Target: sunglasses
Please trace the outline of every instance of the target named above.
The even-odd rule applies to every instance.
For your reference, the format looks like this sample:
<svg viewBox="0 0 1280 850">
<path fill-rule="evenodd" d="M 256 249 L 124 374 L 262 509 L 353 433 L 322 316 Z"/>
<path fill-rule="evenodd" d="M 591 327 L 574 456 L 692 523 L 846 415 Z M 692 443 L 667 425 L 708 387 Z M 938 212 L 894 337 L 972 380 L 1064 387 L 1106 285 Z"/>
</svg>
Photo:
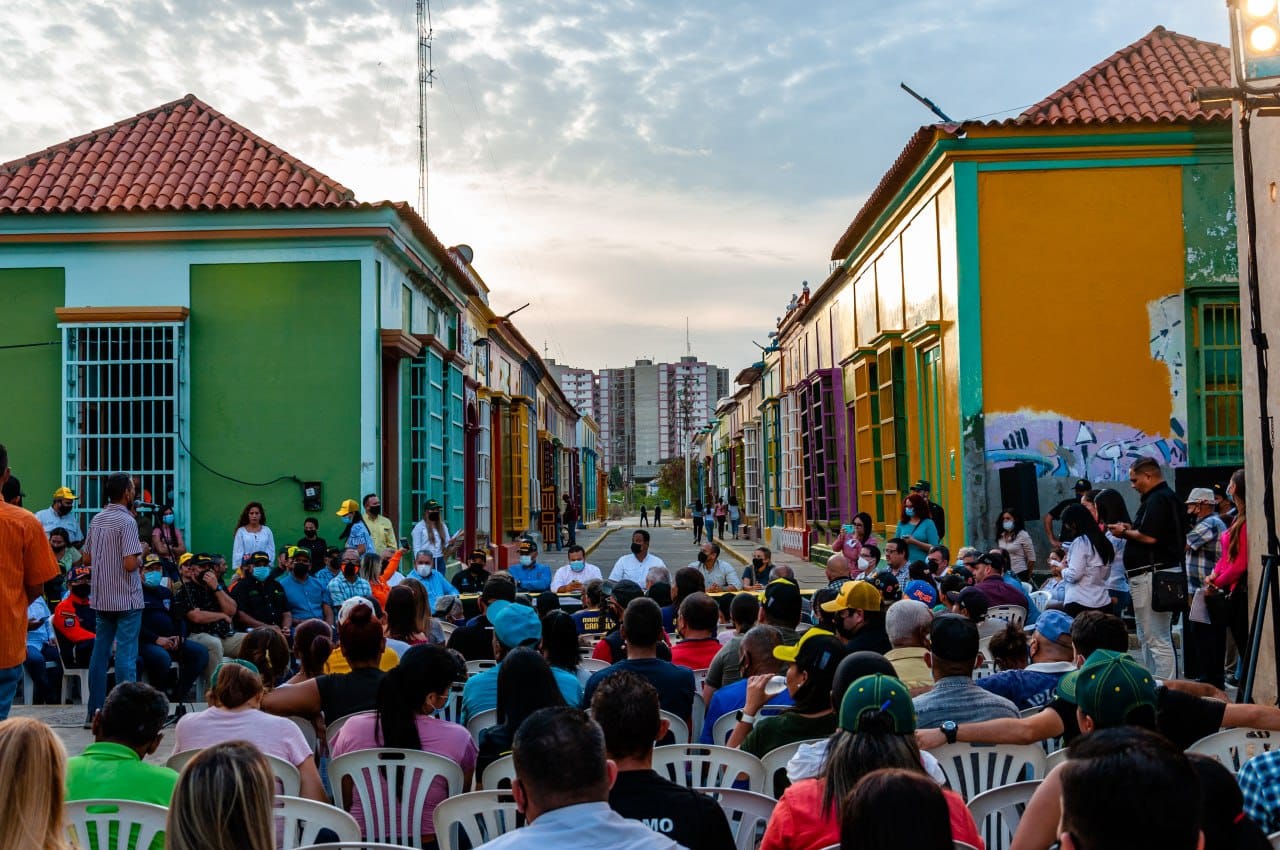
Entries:
<svg viewBox="0 0 1280 850">
<path fill-rule="evenodd" d="M 341 561 L 341 564 L 346 565 L 358 565 L 360 561 L 354 560 L 347 560 L 345 559 Z"/>
</svg>

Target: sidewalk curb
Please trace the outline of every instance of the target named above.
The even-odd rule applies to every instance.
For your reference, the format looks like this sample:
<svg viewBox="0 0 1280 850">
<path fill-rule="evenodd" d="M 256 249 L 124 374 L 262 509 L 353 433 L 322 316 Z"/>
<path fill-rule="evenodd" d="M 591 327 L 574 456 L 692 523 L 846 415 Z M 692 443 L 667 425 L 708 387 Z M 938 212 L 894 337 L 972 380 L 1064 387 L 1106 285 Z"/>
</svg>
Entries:
<svg viewBox="0 0 1280 850">
<path fill-rule="evenodd" d="M 587 547 L 584 550 L 584 557 L 589 557 L 602 543 L 606 539 L 612 534 L 618 530 L 618 527 L 609 527 Z"/>
<path fill-rule="evenodd" d="M 724 540 L 722 539 L 717 541 L 721 548 L 722 552 L 726 553 L 738 561 L 743 565 L 750 563 L 750 557 L 745 556 Z M 750 541 L 734 541 L 735 543 L 740 542 L 752 542 Z"/>
</svg>

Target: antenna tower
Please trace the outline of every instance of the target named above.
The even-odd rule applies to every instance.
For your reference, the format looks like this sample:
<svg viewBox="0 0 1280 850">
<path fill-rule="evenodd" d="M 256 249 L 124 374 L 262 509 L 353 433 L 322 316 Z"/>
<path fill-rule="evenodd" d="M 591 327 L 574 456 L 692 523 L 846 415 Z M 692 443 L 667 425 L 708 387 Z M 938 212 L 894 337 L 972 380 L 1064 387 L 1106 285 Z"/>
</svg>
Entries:
<svg viewBox="0 0 1280 850">
<path fill-rule="evenodd" d="M 689 327 L 689 319 L 686 315 L 686 355 L 692 355 L 691 342 Z"/>
<path fill-rule="evenodd" d="M 424 221 L 428 221 L 428 135 L 429 137 L 427 92 L 433 87 L 434 71 L 432 52 L 433 31 L 429 4 L 429 0 L 416 0 L 417 22 L 417 65 L 419 110 L 418 133 L 418 164 L 419 168 L 418 191 L 418 210 Z"/>
</svg>

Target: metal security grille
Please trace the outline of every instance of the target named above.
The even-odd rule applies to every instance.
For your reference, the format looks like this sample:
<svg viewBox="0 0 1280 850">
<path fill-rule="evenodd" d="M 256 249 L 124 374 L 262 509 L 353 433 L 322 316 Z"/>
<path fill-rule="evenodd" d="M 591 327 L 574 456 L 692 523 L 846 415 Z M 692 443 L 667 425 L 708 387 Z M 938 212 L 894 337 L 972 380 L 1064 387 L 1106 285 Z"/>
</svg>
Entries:
<svg viewBox="0 0 1280 850">
<path fill-rule="evenodd" d="M 463 374 L 457 366 L 450 365 L 445 368 L 443 404 L 447 411 L 444 423 L 444 473 L 446 489 L 445 494 L 445 515 L 452 531 L 461 530 L 465 523 L 465 483 L 467 476 L 465 460 L 465 408 L 463 382 Z"/>
<path fill-rule="evenodd" d="M 781 430 L 782 500 L 781 507 L 786 510 L 799 510 L 801 506 L 802 492 L 802 478 L 804 471 L 800 407 L 797 395 L 793 392 L 782 397 Z"/>
<path fill-rule="evenodd" d="M 128 472 L 141 479 L 136 498 L 161 504 L 175 504 L 177 525 L 185 526 L 186 455 L 179 445 L 184 337 L 182 324 L 113 324 L 63 326 L 63 360 L 66 379 L 63 480 L 81 497 L 76 506 L 84 527 L 101 505 L 104 479 L 113 472 Z"/>
<path fill-rule="evenodd" d="M 479 431 L 477 440 L 476 463 L 476 495 L 477 509 L 476 522 L 477 528 L 488 534 L 492 528 L 491 415 L 491 402 L 482 398 L 478 403 L 478 419 Z"/>
<path fill-rule="evenodd" d="M 745 508 L 747 514 L 752 517 L 759 517 L 761 513 L 761 490 L 759 457 L 760 445 L 760 436 L 759 427 L 755 424 L 744 426 L 743 433 L 743 442 L 745 454 L 744 463 Z"/>
<path fill-rule="evenodd" d="M 427 500 L 434 499 L 443 502 L 446 497 L 444 485 L 444 454 L 443 443 L 444 421 L 443 382 L 443 362 L 435 352 L 428 349 L 410 363 L 410 490 L 413 516 L 420 516 Z M 455 530 L 450 523 L 450 533 Z"/>
<path fill-rule="evenodd" d="M 1204 301 L 1196 305 L 1194 315 L 1196 327 L 1194 398 L 1198 406 L 1200 463 L 1213 466 L 1243 463 L 1243 421 L 1240 309 L 1238 302 Z"/>
</svg>

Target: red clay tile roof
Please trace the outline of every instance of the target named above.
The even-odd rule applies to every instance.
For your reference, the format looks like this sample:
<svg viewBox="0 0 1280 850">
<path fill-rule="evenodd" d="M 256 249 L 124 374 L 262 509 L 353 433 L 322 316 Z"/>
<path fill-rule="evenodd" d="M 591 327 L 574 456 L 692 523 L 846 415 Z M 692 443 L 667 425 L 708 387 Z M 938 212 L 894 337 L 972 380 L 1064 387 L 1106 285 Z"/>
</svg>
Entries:
<svg viewBox="0 0 1280 850">
<path fill-rule="evenodd" d="M 1200 87 L 1231 85 L 1231 62 L 1229 48 L 1177 33 L 1158 26 L 1147 36 L 1115 53 L 1007 123 L 1016 125 L 1101 124 L 1214 121 L 1230 117 L 1230 106 L 1204 108 L 1194 99 L 1194 90 Z"/>
<path fill-rule="evenodd" d="M 326 208 L 355 206 L 354 192 L 296 159 L 189 94 L 183 98 L 41 151 L 0 165 L 0 213 L 163 211 Z"/>
<path fill-rule="evenodd" d="M 1230 107 L 1203 108 L 1192 96 L 1197 87 L 1231 86 L 1230 51 L 1224 46 L 1183 35 L 1158 26 L 1140 40 L 1120 50 L 1013 119 L 971 125 L 1011 129 L 1050 126 L 1087 126 L 1147 123 L 1213 123 L 1230 119 Z M 947 132 L 939 125 L 918 128 L 833 248 L 830 260 L 843 261 L 934 144 L 936 134 Z"/>
</svg>

